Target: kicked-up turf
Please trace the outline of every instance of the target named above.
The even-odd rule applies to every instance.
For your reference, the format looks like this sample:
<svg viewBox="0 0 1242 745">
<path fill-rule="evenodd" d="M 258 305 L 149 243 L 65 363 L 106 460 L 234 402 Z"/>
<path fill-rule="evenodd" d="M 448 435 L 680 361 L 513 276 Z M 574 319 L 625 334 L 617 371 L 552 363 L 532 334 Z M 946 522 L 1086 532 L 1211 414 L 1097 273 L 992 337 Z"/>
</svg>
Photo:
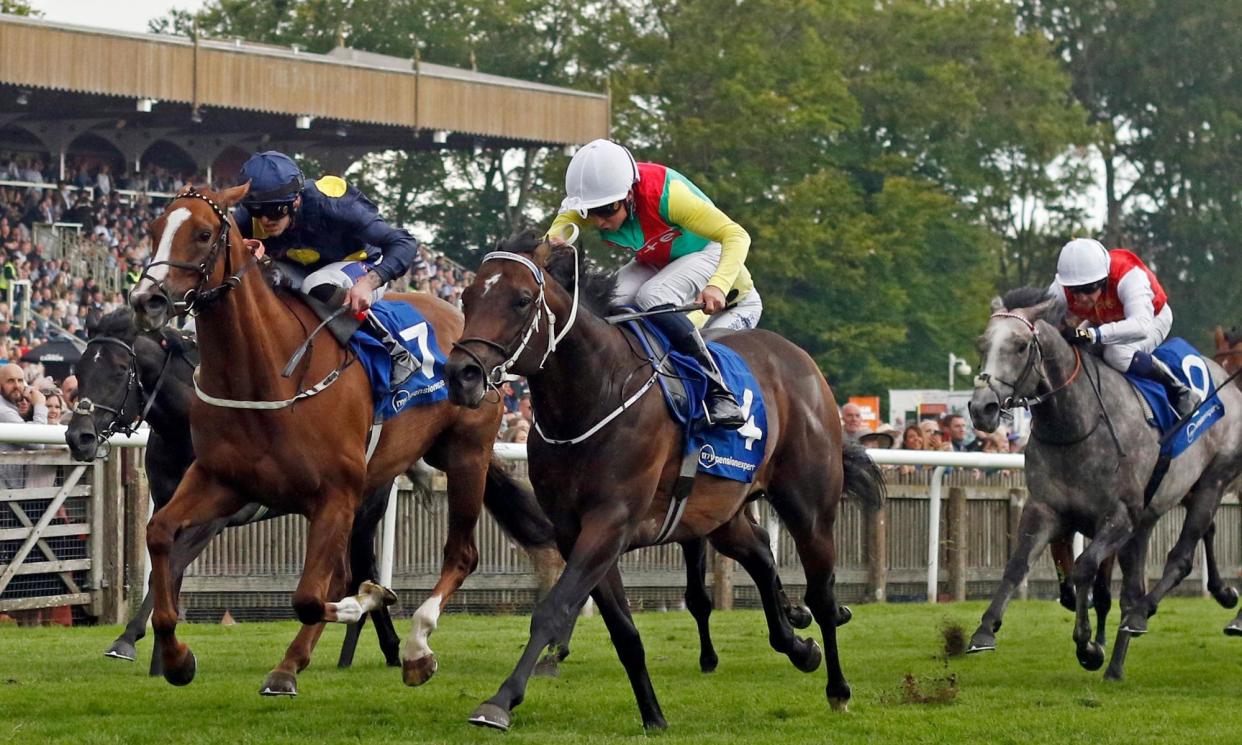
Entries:
<svg viewBox="0 0 1242 745">
<path fill-rule="evenodd" d="M 716 613 L 711 621 L 721 664 L 715 674 L 700 674 L 695 626 L 686 612 L 638 614 L 636 620 L 646 646 L 648 666 L 670 729 L 653 737 L 668 743 L 984 742 L 993 743 L 1242 743 L 1242 640 L 1220 633 L 1233 614 L 1205 599 L 1171 599 L 1163 603 L 1148 635 L 1131 643 L 1126 680 L 1112 683 L 1079 668 L 1074 655 L 1071 614 L 1049 601 L 1016 602 L 1010 607 L 996 653 L 945 659 L 945 627 L 958 624 L 970 635 L 985 605 L 855 605 L 853 622 L 840 630 L 843 667 L 855 694 L 848 713 L 832 712 L 826 703 L 824 669 L 805 675 L 769 648 L 762 614 L 751 611 Z M 126 664 L 101 655 L 120 628 L 0 628 L 0 742 L 121 743 L 580 743 L 635 742 L 644 736 L 630 687 L 599 618 L 582 618 L 559 678 L 534 678 L 507 734 L 474 728 L 465 719 L 509 674 L 527 637 L 529 617 L 446 615 L 432 638 L 441 669 L 423 688 L 405 688 L 398 669 L 385 668 L 368 627 L 351 670 L 334 667 L 344 628 L 332 627 L 324 635 L 315 664 L 300 676 L 298 698 L 260 698 L 257 689 L 296 631 L 295 623 L 185 624 L 178 629 L 198 657 L 198 679 L 181 689 L 146 676 L 150 637 L 140 643 L 140 662 Z"/>
</svg>

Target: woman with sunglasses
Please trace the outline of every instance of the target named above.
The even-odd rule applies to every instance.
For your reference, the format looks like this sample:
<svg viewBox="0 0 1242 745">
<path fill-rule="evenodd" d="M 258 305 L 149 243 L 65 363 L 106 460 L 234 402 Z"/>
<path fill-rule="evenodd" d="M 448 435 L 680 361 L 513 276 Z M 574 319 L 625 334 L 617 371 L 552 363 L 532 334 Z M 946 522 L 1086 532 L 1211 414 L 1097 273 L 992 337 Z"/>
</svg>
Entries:
<svg viewBox="0 0 1242 745">
<path fill-rule="evenodd" d="M 703 305 L 703 311 L 690 314 L 668 313 L 650 317 L 677 351 L 698 360 L 709 379 L 705 413 L 712 424 L 733 429 L 744 426 L 746 418 L 724 382 L 697 328 L 743 329 L 755 327 L 762 312 L 762 301 L 744 264 L 750 245 L 750 236 L 683 175 L 661 164 L 636 162 L 626 147 L 601 138 L 586 145 L 573 156 L 566 173 L 566 197 L 548 233 L 549 241 L 558 245 L 569 225 L 597 227 L 606 244 L 632 253 L 632 260 L 619 270 L 614 301 L 646 310 L 695 302 Z"/>
<path fill-rule="evenodd" d="M 1136 255 L 1124 249 L 1107 250 L 1099 241 L 1079 238 L 1066 243 L 1059 256 L 1056 277 L 1050 290 L 1052 295 L 1066 304 L 1069 315 L 1065 334 L 1070 343 L 1102 345 L 1104 361 L 1115 369 L 1159 382 L 1168 389 L 1175 409 L 1180 417 L 1188 416 L 1200 402 L 1199 394 L 1178 379 L 1163 362 L 1151 354 L 1169 336 L 1173 318 L 1166 294 L 1155 275 Z"/>
<path fill-rule="evenodd" d="M 250 183 L 250 191 L 233 213 L 240 230 L 253 249 L 259 246 L 276 261 L 281 282 L 328 303 L 341 287 L 344 297 L 336 302 L 349 306 L 354 314 L 366 314 L 365 329 L 383 343 L 393 360 L 392 384 L 394 388 L 406 380 L 419 365 L 369 311 L 371 305 L 382 297 L 389 281 L 404 275 L 410 267 L 424 268 L 417 241 L 406 231 L 386 224 L 369 198 L 337 176 L 325 176 L 308 184 L 296 163 L 286 154 L 270 151 L 255 154 L 242 166 L 241 179 Z"/>
</svg>

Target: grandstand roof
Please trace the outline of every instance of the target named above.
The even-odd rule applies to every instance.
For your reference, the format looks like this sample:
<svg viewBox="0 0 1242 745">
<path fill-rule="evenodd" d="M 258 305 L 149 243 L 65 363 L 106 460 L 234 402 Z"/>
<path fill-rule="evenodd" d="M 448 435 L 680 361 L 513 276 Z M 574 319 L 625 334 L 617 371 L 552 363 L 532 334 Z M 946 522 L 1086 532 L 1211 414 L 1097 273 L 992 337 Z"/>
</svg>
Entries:
<svg viewBox="0 0 1242 745">
<path fill-rule="evenodd" d="M 67 122 L 82 125 L 69 130 L 135 130 L 132 140 L 211 138 L 247 149 L 257 146 L 311 149 L 341 148 L 359 152 L 388 149 L 579 144 L 609 134 L 608 96 L 342 48 L 325 55 L 269 45 L 87 28 L 0 14 L 0 129 L 19 127 L 35 134 L 55 153 L 54 139 Z"/>
</svg>

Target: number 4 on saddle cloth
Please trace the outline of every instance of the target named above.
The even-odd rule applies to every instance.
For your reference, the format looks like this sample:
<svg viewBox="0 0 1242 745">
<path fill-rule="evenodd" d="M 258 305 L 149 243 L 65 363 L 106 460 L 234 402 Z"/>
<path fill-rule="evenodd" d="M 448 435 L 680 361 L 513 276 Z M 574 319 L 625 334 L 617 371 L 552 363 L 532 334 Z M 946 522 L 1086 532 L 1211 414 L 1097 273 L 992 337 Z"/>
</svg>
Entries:
<svg viewBox="0 0 1242 745">
<path fill-rule="evenodd" d="M 418 310 L 403 301 L 380 301 L 372 305 L 372 312 L 421 365 L 397 390 L 390 390 L 392 362 L 390 354 L 381 342 L 364 330 L 359 330 L 350 338 L 350 345 L 366 372 L 371 385 L 375 404 L 374 422 L 378 424 L 399 414 L 407 408 L 448 399 L 448 391 L 444 375 L 445 357 L 437 345 L 434 329 Z"/>
<path fill-rule="evenodd" d="M 1173 458 L 1186 450 L 1224 414 L 1224 405 L 1215 394 L 1216 387 L 1205 361 L 1193 346 L 1180 337 L 1174 337 L 1161 344 L 1152 354 L 1166 364 L 1180 380 L 1195 390 L 1202 398 L 1203 404 L 1174 432 L 1178 417 L 1169 399 L 1166 387 L 1158 382 L 1128 374 L 1126 378 L 1142 396 L 1149 408 L 1148 423 L 1161 433 L 1161 457 Z"/>
<path fill-rule="evenodd" d="M 685 447 L 687 465 L 683 466 L 682 479 L 693 478 L 694 472 L 688 464 L 693 456 L 699 472 L 750 484 L 763 457 L 767 424 L 766 410 L 759 385 L 743 359 L 727 346 L 710 341 L 708 346 L 729 388 L 737 399 L 747 420 L 744 426 L 734 431 L 716 427 L 703 430 L 696 423 L 703 421 L 704 398 L 707 390 L 707 378 L 696 361 L 671 349 L 666 338 L 659 329 L 643 320 L 624 323 L 641 342 L 648 359 L 662 371 L 659 382 L 671 416 L 687 433 Z M 680 487 L 688 493 L 689 483 L 681 483 Z"/>
</svg>

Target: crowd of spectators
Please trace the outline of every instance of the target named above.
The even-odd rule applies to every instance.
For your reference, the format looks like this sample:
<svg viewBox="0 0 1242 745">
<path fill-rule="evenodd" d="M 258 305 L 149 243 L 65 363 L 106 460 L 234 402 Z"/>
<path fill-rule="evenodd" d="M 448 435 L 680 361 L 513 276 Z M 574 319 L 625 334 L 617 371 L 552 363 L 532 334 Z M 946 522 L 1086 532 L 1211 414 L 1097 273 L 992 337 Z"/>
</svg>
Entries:
<svg viewBox="0 0 1242 745">
<path fill-rule="evenodd" d="M 862 409 L 855 403 L 846 403 L 841 408 L 842 427 L 846 438 L 870 448 L 912 450 L 933 450 L 958 452 L 1021 453 L 1026 443 L 1026 437 L 1003 426 L 991 433 L 971 429 L 963 415 L 951 413 L 938 417 L 923 418 L 914 423 L 899 422 L 897 427 L 882 423 L 874 432 L 863 419 Z M 885 466 L 904 475 L 922 472 L 925 466 Z M 970 469 L 973 476 L 980 477 L 997 472 L 996 470 Z"/>
</svg>

